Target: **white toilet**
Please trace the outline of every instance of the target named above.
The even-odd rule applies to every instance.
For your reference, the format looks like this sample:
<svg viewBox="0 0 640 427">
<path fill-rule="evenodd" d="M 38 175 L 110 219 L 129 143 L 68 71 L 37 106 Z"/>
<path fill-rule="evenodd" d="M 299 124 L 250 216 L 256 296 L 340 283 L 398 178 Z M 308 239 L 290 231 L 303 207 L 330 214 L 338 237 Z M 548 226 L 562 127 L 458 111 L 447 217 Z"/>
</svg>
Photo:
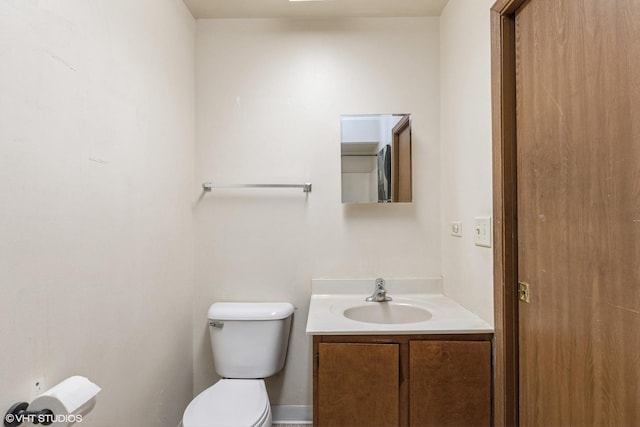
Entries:
<svg viewBox="0 0 640 427">
<path fill-rule="evenodd" d="M 294 308 L 290 303 L 255 303 L 221 302 L 212 304 L 208 313 L 211 341 L 216 372 L 224 378 L 202 392 L 191 401 L 183 414 L 183 427 L 270 427 L 272 419 L 270 405 L 263 378 L 273 375 L 280 371 L 284 366 L 288 343 L 291 319 Z"/>
</svg>

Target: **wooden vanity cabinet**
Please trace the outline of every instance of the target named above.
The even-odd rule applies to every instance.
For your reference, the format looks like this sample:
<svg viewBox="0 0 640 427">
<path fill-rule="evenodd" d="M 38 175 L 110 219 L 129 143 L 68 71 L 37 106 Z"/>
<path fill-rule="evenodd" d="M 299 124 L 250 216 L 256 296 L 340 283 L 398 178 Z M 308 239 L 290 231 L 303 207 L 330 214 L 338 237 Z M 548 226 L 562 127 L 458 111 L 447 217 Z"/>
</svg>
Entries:
<svg viewBox="0 0 640 427">
<path fill-rule="evenodd" d="M 313 423 L 315 427 L 371 427 L 488 426 L 492 425 L 491 404 L 491 346 L 492 334 L 465 334 L 461 335 L 436 335 L 314 336 L 313 343 Z"/>
<path fill-rule="evenodd" d="M 409 387 L 410 405 L 410 426 L 437 426 L 442 427 L 453 426 L 491 426 L 491 341 L 422 341 L 412 340 L 409 344 L 411 378 Z"/>
<path fill-rule="evenodd" d="M 338 343 L 319 343 L 317 359 L 321 365 L 317 377 L 318 406 L 321 410 L 318 425 L 339 426 L 385 427 L 399 425 L 399 389 L 400 377 L 398 344 Z"/>
</svg>

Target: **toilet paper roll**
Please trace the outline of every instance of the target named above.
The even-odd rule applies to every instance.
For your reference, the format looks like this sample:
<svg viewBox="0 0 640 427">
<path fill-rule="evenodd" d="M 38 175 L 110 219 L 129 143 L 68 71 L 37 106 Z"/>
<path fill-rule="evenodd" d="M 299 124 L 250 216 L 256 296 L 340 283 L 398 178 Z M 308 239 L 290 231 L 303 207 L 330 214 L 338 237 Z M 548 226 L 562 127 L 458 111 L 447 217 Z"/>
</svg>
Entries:
<svg viewBox="0 0 640 427">
<path fill-rule="evenodd" d="M 29 411 L 37 411 L 45 409 L 51 410 L 54 414 L 55 422 L 51 425 L 57 427 L 70 426 L 79 421 L 95 406 L 95 396 L 101 391 L 100 387 L 90 381 L 86 377 L 78 376 L 72 376 L 63 381 L 35 398 L 28 408 Z"/>
</svg>

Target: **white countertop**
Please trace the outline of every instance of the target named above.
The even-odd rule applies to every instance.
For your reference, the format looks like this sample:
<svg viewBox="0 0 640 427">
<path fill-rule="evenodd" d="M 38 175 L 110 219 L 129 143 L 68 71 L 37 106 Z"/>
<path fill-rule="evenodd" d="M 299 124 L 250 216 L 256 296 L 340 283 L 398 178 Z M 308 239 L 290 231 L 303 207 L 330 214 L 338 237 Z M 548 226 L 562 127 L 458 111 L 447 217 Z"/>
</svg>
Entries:
<svg viewBox="0 0 640 427">
<path fill-rule="evenodd" d="M 306 328 L 307 335 L 349 335 L 400 334 L 453 334 L 494 333 L 493 327 L 482 319 L 442 293 L 440 278 L 432 279 L 386 279 L 387 295 L 393 298 L 393 304 L 407 304 L 428 310 L 432 315 L 429 320 L 418 322 L 389 324 L 371 323 L 352 320 L 342 315 L 347 308 L 369 304 L 386 304 L 375 302 L 366 303 L 365 298 L 373 293 L 374 279 L 312 279 L 312 293 Z"/>
</svg>

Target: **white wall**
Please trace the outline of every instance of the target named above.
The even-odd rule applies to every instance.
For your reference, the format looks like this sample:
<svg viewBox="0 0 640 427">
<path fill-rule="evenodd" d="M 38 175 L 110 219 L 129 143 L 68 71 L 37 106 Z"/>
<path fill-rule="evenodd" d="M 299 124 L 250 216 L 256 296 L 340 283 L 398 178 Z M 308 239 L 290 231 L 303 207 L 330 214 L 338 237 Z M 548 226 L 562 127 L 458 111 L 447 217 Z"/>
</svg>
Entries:
<svg viewBox="0 0 640 427">
<path fill-rule="evenodd" d="M 426 277 L 444 275 L 445 292 L 489 321 L 493 320 L 491 250 L 475 247 L 471 239 L 474 216 L 491 214 L 490 84 L 488 0 L 451 0 L 441 18 L 360 19 L 300 21 L 274 20 L 199 20 L 194 55 L 194 22 L 180 0 L 95 0 L 91 2 L 0 0 L 0 215 L 0 309 L 3 314 L 0 405 L 30 399 L 30 383 L 43 376 L 47 387 L 75 373 L 87 376 L 104 388 L 97 406 L 85 421 L 93 426 L 133 425 L 140 426 L 176 425 L 190 397 L 215 381 L 206 324 L 206 307 L 218 300 L 289 300 L 297 306 L 286 372 L 267 381 L 273 404 L 311 404 L 310 340 L 304 333 L 311 277 Z M 413 114 L 415 182 L 413 204 L 357 206 L 340 204 L 340 114 L 408 112 Z M 298 190 L 218 190 L 203 197 L 191 196 L 198 183 L 211 180 L 222 183 L 313 181 L 314 189 L 307 197 Z M 465 237 L 450 238 L 447 225 L 452 220 L 464 221 Z M 193 251 L 192 208 L 197 232 Z M 191 177 L 197 152 L 196 185 Z M 194 57 L 197 106 L 194 110 Z M 192 287 L 194 254 L 196 290 Z"/>
<path fill-rule="evenodd" d="M 489 10 L 495 0 L 450 0 L 440 19 L 442 103 L 441 122 L 442 148 L 442 272 L 445 293 L 450 296 L 487 321 L 493 324 L 493 260 L 492 249 L 475 246 L 473 238 L 474 228 L 474 217 L 491 215 L 492 209 L 490 62 L 490 27 Z M 463 236 L 459 238 L 450 236 L 450 221 L 462 221 Z"/>
<path fill-rule="evenodd" d="M 311 404 L 311 365 L 310 338 L 304 334 L 312 278 L 409 277 L 440 276 L 440 102 L 439 27 L 437 18 L 294 20 L 202 20 L 197 22 L 196 51 L 196 175 L 198 182 L 235 183 L 266 182 L 313 182 L 313 192 L 306 197 L 300 190 L 216 190 L 196 202 L 196 290 L 194 312 L 194 388 L 197 393 L 215 381 L 206 317 L 210 303 L 222 300 L 291 301 L 296 306 L 289 355 L 284 373 L 267 381 L 272 404 Z M 340 114 L 388 113 L 393 112 L 412 113 L 415 169 L 414 204 L 342 205 L 340 199 Z"/>
<path fill-rule="evenodd" d="M 193 190 L 193 129 L 194 22 L 181 0 L 114 0 L 62 1 L 0 0 L 0 277 L 0 310 L 2 314 L 0 370 L 0 409 L 5 410 L 16 401 L 30 399 L 30 384 L 42 375 L 47 388 L 73 374 L 85 375 L 102 387 L 97 406 L 81 425 L 96 427 L 126 426 L 176 426 L 192 392 L 191 314 L 193 273 L 191 194 Z"/>
</svg>

